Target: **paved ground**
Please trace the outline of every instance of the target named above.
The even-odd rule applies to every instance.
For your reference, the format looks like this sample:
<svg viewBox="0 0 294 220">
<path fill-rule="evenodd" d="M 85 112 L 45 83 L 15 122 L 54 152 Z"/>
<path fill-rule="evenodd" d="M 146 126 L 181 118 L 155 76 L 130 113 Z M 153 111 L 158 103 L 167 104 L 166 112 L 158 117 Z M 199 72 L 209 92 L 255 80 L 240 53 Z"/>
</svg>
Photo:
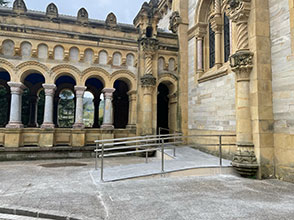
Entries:
<svg viewBox="0 0 294 220">
<path fill-rule="evenodd" d="M 267 219 L 294 219 L 294 184 L 272 180 L 261 181 L 241 178 L 235 176 L 225 175 L 206 177 L 180 177 L 137 180 L 131 180 L 109 183 L 101 183 L 93 172 L 94 160 L 83 160 L 33 161 L 27 162 L 0 162 L 0 208 L 18 209 L 69 217 L 85 220 L 89 219 L 97 220 L 101 219 L 116 220 L 160 220 L 229 219 L 256 219 L 260 220 Z M 127 157 L 121 158 L 110 158 L 106 160 L 107 166 L 123 166 L 130 163 L 135 164 L 143 163 L 145 158 Z M 26 220 L 31 218 L 19 218 L 0 215 L 0 219 L 19 219 Z M 44 164 L 48 166 L 39 166 Z"/>
</svg>

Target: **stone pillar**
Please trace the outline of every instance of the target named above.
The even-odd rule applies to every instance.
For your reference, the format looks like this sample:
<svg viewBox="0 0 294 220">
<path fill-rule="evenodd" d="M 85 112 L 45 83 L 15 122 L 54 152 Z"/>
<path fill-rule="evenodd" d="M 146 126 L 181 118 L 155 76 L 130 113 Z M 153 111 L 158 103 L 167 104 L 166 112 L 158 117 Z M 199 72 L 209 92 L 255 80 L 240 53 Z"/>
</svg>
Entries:
<svg viewBox="0 0 294 220">
<path fill-rule="evenodd" d="M 232 166 L 243 176 L 251 176 L 255 175 L 258 168 L 257 160 L 255 156 L 254 147 L 252 136 L 252 124 L 250 108 L 250 76 L 253 66 L 253 53 L 249 51 L 248 32 L 248 19 L 250 11 L 250 0 L 243 0 L 239 1 L 229 1 L 227 7 L 226 13 L 231 20 L 237 24 L 237 52 L 230 57 L 230 64 L 236 75 L 236 93 L 237 91 L 236 100 L 236 125 L 237 123 L 236 131 L 237 139 L 236 137 L 237 151 L 233 159 Z"/>
<path fill-rule="evenodd" d="M 132 90 L 134 91 L 130 91 L 127 93 L 129 97 L 129 110 L 128 123 L 127 128 L 135 128 L 136 126 L 136 114 L 137 110 L 136 107 L 137 95 L 137 91 Z"/>
<path fill-rule="evenodd" d="M 56 89 L 56 85 L 54 84 L 43 84 L 43 87 L 45 91 L 45 103 L 44 116 L 44 120 L 42 125 L 41 128 L 51 129 L 55 127 L 53 120 L 53 116 L 54 100 L 54 94 Z"/>
<path fill-rule="evenodd" d="M 83 129 L 85 127 L 83 121 L 83 96 L 85 91 L 87 87 L 81 86 L 76 86 L 74 87 L 76 94 L 76 105 L 75 118 L 75 122 L 73 126 L 73 128 L 79 129 Z"/>
<path fill-rule="evenodd" d="M 113 94 L 115 91 L 115 89 L 113 88 L 105 88 L 101 91 L 104 93 L 104 102 L 105 100 L 104 107 L 104 111 L 103 124 L 101 127 L 101 128 L 106 129 L 114 129 L 113 122 L 113 111 L 112 100 Z"/>
<path fill-rule="evenodd" d="M 223 23 L 221 11 L 221 5 L 220 0 L 215 0 L 215 12 L 214 16 L 211 21 L 212 29 L 215 33 L 215 64 L 218 68 L 219 67 L 222 65 L 222 44 L 222 33 Z"/>
<path fill-rule="evenodd" d="M 22 83 L 18 82 L 8 82 L 9 87 L 10 85 L 11 95 L 11 103 L 10 114 L 10 118 L 9 122 L 6 127 L 9 128 L 22 128 L 23 126 L 21 119 L 22 105 L 22 96 L 23 90 L 25 87 Z"/>
<path fill-rule="evenodd" d="M 100 98 L 94 98 L 93 102 L 94 104 L 94 119 L 93 128 L 98 128 L 100 127 L 99 120 L 99 108 L 101 100 Z"/>
<path fill-rule="evenodd" d="M 197 63 L 196 72 L 198 73 L 202 73 L 204 68 L 203 67 L 203 38 L 201 36 L 197 36 L 196 39 L 197 55 Z"/>
<path fill-rule="evenodd" d="M 28 127 L 38 127 L 37 118 L 38 109 L 38 105 L 39 97 L 37 96 L 30 96 L 29 101 L 30 109 L 30 113 Z"/>
<path fill-rule="evenodd" d="M 177 129 L 177 105 L 178 101 L 177 98 L 177 94 L 175 93 L 173 94 L 172 94 L 168 96 L 169 100 L 169 128 L 173 130 L 174 131 L 178 130 Z"/>
<path fill-rule="evenodd" d="M 141 135 L 148 135 L 153 134 L 152 123 L 152 113 L 153 113 L 152 109 L 153 91 L 155 87 L 156 83 L 156 78 L 154 77 L 150 74 L 145 74 L 141 79 L 141 85 L 143 89 L 142 111 L 142 130 Z"/>
</svg>

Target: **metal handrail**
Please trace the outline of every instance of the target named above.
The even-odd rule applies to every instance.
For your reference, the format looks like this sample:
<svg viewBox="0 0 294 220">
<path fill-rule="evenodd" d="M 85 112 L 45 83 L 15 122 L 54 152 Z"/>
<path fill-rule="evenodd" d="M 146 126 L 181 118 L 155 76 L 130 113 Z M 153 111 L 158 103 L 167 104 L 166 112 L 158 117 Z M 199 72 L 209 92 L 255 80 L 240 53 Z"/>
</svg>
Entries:
<svg viewBox="0 0 294 220">
<path fill-rule="evenodd" d="M 146 144 L 150 141 L 159 141 L 161 140 L 157 138 L 167 138 L 171 136 L 180 135 L 182 135 L 182 133 L 175 133 L 177 134 L 154 135 L 138 136 L 134 137 L 120 138 L 111 139 L 97 140 L 95 141 L 96 145 L 95 154 L 95 169 L 97 170 L 98 151 L 99 145 L 102 144 L 104 148 L 104 146 L 112 146 L 126 144 L 134 144 L 135 142 L 136 146 L 138 142 L 142 141 L 146 142 Z M 146 153 L 146 162 L 148 162 L 148 153 Z M 119 142 L 119 141 L 123 141 L 124 142 Z M 113 143 L 108 143 L 108 142 L 112 142 Z M 102 150 L 105 151 L 105 149 Z M 118 148 L 117 150 L 119 150 Z M 117 142 L 114 142 L 115 141 Z"/>
<path fill-rule="evenodd" d="M 222 137 L 234 137 L 237 135 L 188 135 L 186 136 L 169 134 L 167 138 L 166 134 L 165 137 L 160 137 L 160 135 L 151 135 L 158 138 L 133 140 L 129 141 L 111 143 L 105 144 L 103 141 L 101 144 L 101 149 L 95 148 L 95 152 L 97 156 L 99 152 L 100 153 L 101 163 L 101 181 L 104 181 L 103 177 L 104 169 L 104 157 L 108 157 L 138 153 L 142 153 L 146 152 L 146 164 L 148 161 L 148 153 L 157 150 L 161 150 L 161 172 L 164 173 L 164 153 L 165 149 L 175 149 L 175 146 L 171 147 L 165 147 L 166 145 L 177 144 L 181 144 L 185 141 L 175 141 L 176 139 L 180 139 L 196 137 L 218 137 L 220 143 L 216 144 L 207 144 L 204 146 L 219 146 L 219 163 L 222 168 L 222 146 L 230 146 L 235 144 L 222 144 Z M 119 150 L 122 149 L 136 149 L 136 150 L 124 152 L 103 154 L 106 151 Z M 106 146 L 112 146 L 122 144 L 122 143 L 129 144 L 135 144 L 137 145 L 131 146 L 121 147 L 107 148 L 103 148 Z M 166 140 L 170 140 L 173 139 L 173 142 L 165 142 Z M 97 157 L 96 158 L 95 168 L 97 169 Z M 138 150 L 138 148 L 146 148 L 142 150 Z M 149 141 L 156 142 L 154 143 L 147 143 Z M 114 141 L 119 139 L 108 139 Z M 147 144 L 138 144 L 139 143 L 146 143 Z M 143 135 L 138 137 L 144 137 Z M 122 138 L 125 140 L 127 138 Z M 95 141 L 99 145 L 100 144 Z"/>
</svg>

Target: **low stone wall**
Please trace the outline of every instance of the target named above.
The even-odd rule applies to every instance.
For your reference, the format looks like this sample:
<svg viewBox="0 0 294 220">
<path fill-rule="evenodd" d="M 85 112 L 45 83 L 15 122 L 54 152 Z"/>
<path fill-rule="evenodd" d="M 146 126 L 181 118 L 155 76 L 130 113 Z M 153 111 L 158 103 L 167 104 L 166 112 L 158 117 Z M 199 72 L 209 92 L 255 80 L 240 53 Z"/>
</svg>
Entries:
<svg viewBox="0 0 294 220">
<path fill-rule="evenodd" d="M 32 146 L 44 148 L 49 148 L 55 146 L 60 146 L 81 147 L 93 145 L 95 140 L 108 139 L 123 137 L 128 137 L 136 135 L 136 129 L 116 129 L 112 130 L 98 129 L 72 129 L 66 128 L 44 129 L 35 128 L 13 129 L 6 129 L 2 128 L 4 129 L 0 129 L 0 146 L 7 148 L 32 147 Z"/>
</svg>

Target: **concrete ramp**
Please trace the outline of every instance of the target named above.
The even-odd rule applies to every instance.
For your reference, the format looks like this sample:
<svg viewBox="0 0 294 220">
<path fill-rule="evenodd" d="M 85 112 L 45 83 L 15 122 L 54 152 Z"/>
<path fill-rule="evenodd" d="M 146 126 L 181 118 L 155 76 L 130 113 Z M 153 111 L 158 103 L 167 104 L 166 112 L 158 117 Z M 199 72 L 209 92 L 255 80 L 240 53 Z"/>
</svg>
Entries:
<svg viewBox="0 0 294 220">
<path fill-rule="evenodd" d="M 176 149 L 176 155 L 174 158 L 172 149 L 165 150 L 164 172 L 162 172 L 161 152 L 159 151 L 157 152 L 157 156 L 152 158 L 148 158 L 148 163 L 143 163 L 145 162 L 134 164 L 126 164 L 118 166 L 104 166 L 104 182 L 110 182 L 138 178 L 170 177 L 175 176 L 205 176 L 209 175 L 230 174 L 234 174 L 233 170 L 231 166 L 231 161 L 227 160 L 222 160 L 223 167 L 220 169 L 219 162 L 219 158 L 212 155 L 208 154 L 187 146 L 188 147 L 181 147 Z M 100 168 L 92 173 L 95 179 L 100 179 Z"/>
</svg>

